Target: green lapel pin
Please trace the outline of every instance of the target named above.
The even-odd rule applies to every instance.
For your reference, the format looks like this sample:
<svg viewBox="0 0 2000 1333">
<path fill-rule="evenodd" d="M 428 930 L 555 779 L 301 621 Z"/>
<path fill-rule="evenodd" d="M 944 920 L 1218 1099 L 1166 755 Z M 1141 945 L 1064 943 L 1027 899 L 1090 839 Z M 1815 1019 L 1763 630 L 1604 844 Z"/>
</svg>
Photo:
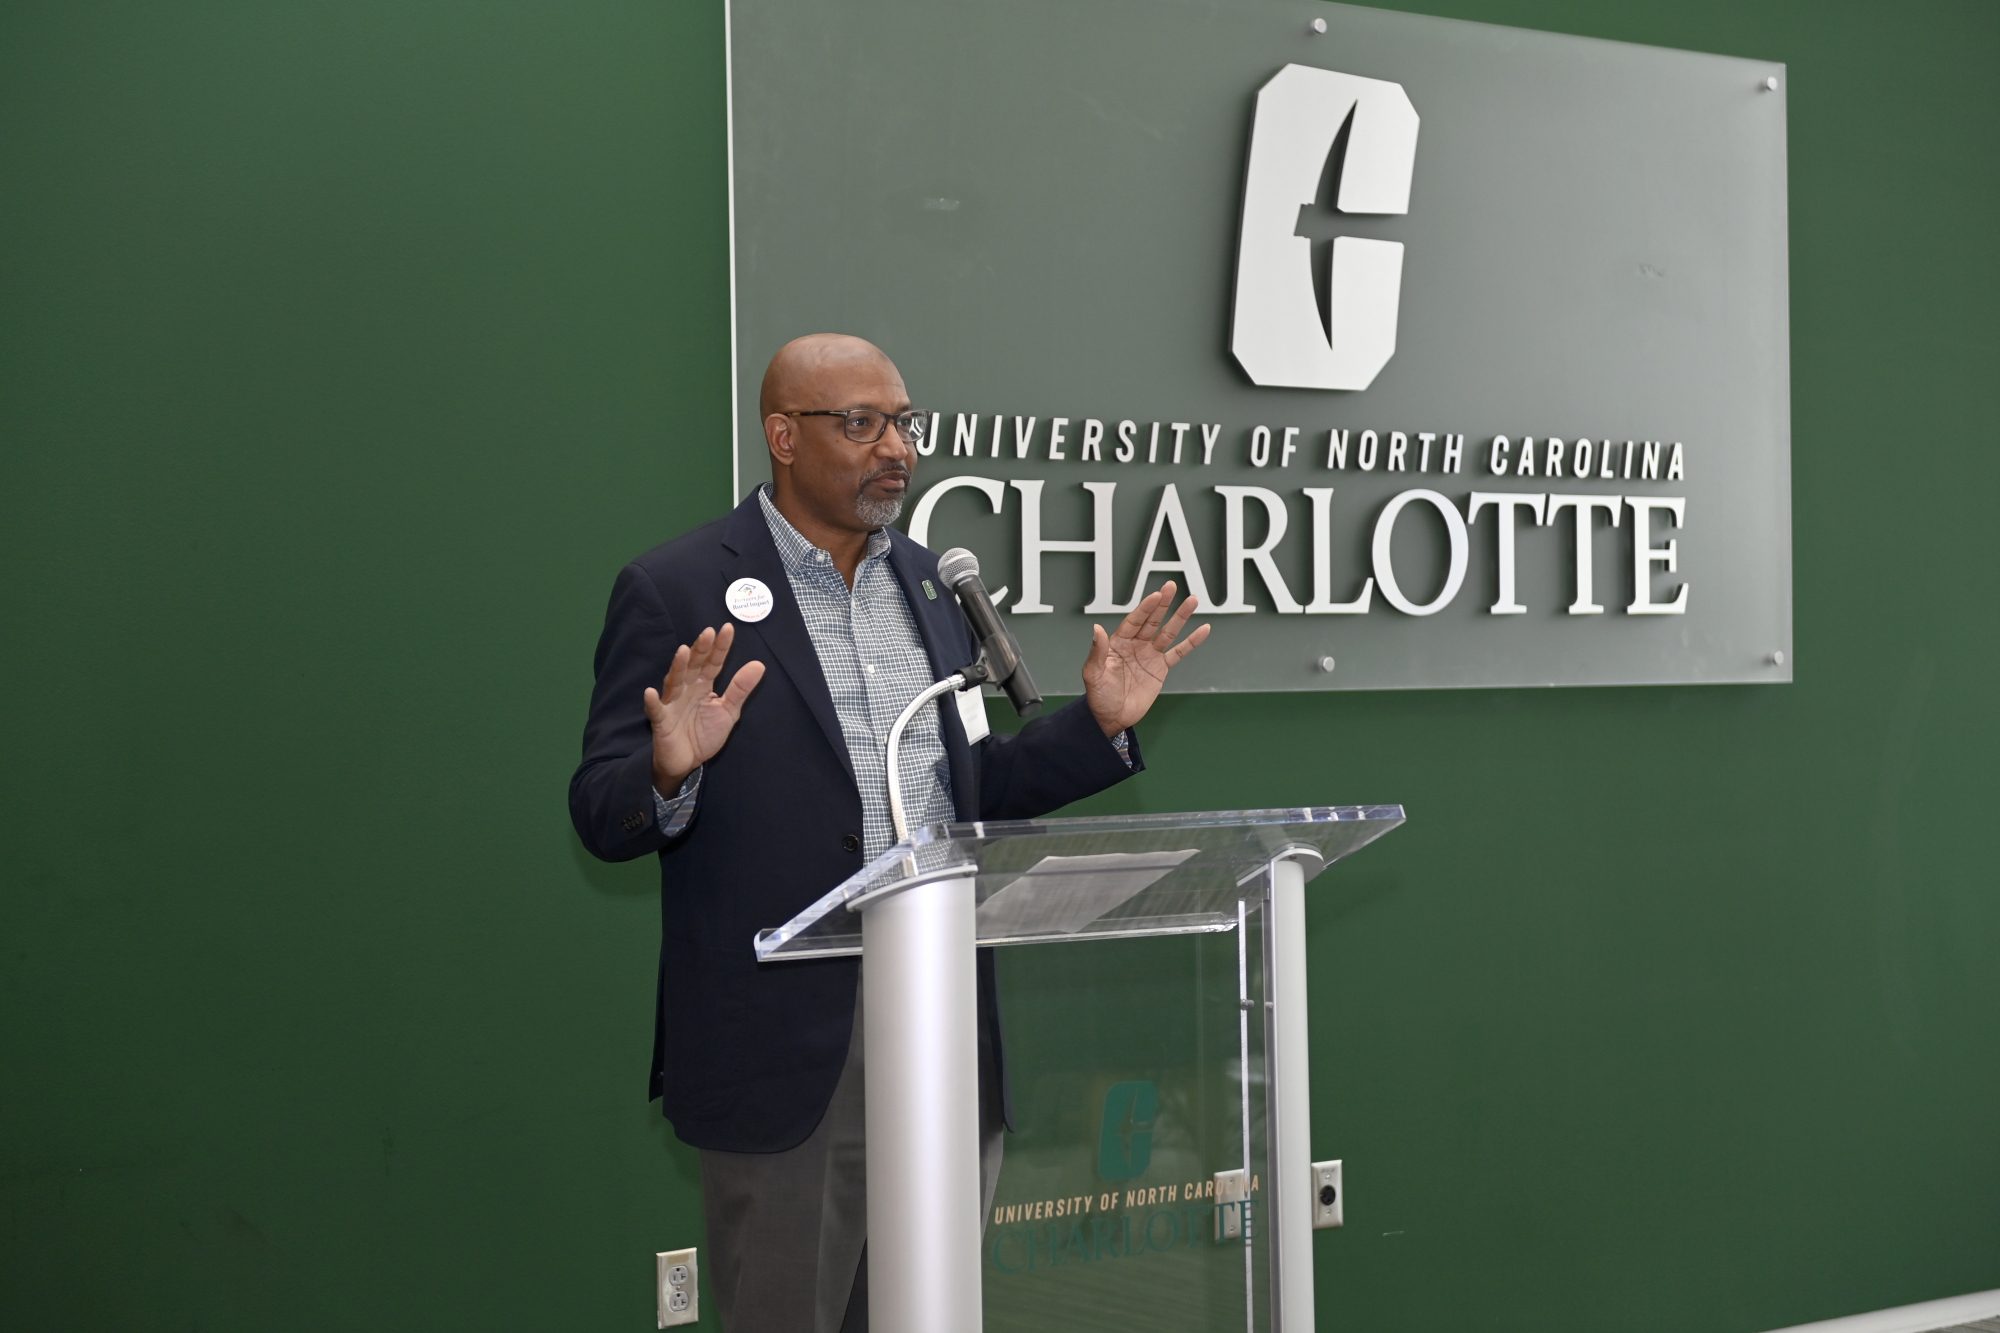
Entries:
<svg viewBox="0 0 2000 1333">
<path fill-rule="evenodd" d="M 937 596 L 935 588 L 931 580 L 926 579 L 922 581 L 922 586 L 928 600 L 936 601 Z"/>
</svg>

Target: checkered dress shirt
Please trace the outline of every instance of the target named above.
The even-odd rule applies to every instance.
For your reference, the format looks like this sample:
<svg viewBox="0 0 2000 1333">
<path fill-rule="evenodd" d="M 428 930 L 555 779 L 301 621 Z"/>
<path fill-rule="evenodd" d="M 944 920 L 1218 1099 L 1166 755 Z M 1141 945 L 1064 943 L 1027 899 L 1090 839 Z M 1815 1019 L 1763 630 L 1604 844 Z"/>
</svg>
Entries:
<svg viewBox="0 0 2000 1333">
<path fill-rule="evenodd" d="M 935 681 L 911 611 L 889 563 L 890 538 L 880 529 L 870 536 L 851 591 L 829 553 L 813 545 L 780 514 L 765 487 L 758 492 L 761 506 L 816 653 L 838 717 L 863 807 L 863 858 L 870 861 L 895 842 L 888 801 L 886 746 L 891 726 L 911 699 Z M 953 819 L 955 811 L 937 704 L 920 711 L 905 730 L 898 755 L 906 818 L 910 827 Z M 692 816 L 701 776 L 698 769 L 671 800 L 655 796 L 661 832 L 676 836 Z"/>
</svg>

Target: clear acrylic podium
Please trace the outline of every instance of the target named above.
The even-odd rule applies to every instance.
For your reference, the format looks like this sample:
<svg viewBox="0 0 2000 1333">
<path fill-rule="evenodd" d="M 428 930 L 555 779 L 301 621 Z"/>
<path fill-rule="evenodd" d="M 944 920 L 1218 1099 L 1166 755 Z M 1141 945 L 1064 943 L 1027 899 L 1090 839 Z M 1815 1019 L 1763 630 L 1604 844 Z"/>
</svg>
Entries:
<svg viewBox="0 0 2000 1333">
<path fill-rule="evenodd" d="M 919 1333 L 1156 1327 L 1310 1333 L 1313 1323 L 1304 895 L 1306 881 L 1403 822 L 1401 806 L 1339 806 L 1188 814 L 924 826 L 783 926 L 760 933 L 754 945 L 761 961 L 863 955 L 870 1313 L 874 1333 Z M 991 1215 L 982 1215 L 978 1154 L 976 946 L 1049 944 L 999 957 L 1016 1125 Z"/>
</svg>

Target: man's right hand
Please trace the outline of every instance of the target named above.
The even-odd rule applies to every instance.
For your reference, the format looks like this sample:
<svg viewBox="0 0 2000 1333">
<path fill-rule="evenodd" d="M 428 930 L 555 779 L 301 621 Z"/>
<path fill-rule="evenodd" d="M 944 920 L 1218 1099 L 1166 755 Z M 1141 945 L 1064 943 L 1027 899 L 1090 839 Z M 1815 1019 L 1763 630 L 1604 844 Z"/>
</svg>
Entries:
<svg viewBox="0 0 2000 1333">
<path fill-rule="evenodd" d="M 719 632 L 705 628 L 692 644 L 680 646 L 660 688 L 645 691 L 645 709 L 652 731 L 652 766 L 655 788 L 661 795 L 671 798 L 690 774 L 718 752 L 740 717 L 743 704 L 764 675 L 765 663 L 755 660 L 741 664 L 720 696 L 711 688 L 734 640 L 733 624 L 725 623 Z"/>
</svg>

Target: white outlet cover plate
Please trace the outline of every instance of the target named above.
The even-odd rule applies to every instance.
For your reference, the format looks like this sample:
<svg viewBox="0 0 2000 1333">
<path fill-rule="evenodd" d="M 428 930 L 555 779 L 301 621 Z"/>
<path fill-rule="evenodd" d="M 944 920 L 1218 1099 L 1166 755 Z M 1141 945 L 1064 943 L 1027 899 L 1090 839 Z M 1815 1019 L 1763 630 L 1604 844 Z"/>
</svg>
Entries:
<svg viewBox="0 0 2000 1333">
<path fill-rule="evenodd" d="M 1311 1199 L 1314 1230 L 1344 1226 L 1344 1186 L 1342 1160 L 1336 1159 L 1312 1163 Z M 1329 1187 L 1334 1191 L 1331 1203 L 1322 1203 L 1322 1192 Z"/>
<path fill-rule="evenodd" d="M 695 1324 L 699 1319 L 697 1250 L 692 1248 L 656 1253 L 656 1287 L 658 1328 Z"/>
</svg>

